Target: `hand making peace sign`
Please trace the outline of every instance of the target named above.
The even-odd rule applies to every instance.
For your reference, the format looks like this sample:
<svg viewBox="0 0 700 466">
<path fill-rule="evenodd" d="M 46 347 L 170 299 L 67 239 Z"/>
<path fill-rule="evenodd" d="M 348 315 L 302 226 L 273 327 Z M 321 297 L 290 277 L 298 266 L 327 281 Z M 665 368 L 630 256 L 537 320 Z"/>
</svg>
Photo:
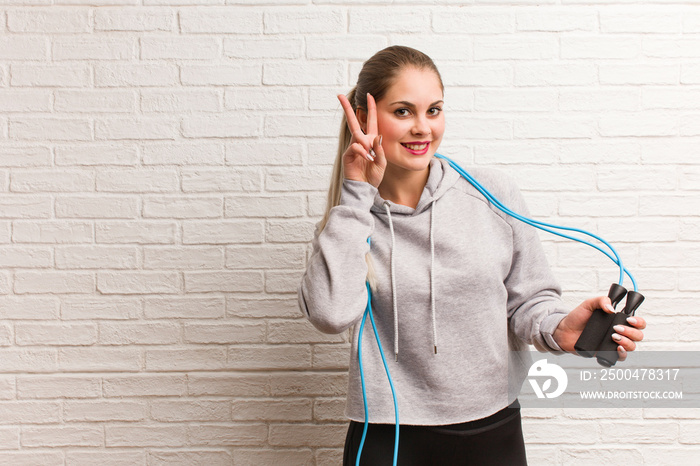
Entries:
<svg viewBox="0 0 700 466">
<path fill-rule="evenodd" d="M 339 94 L 338 98 L 344 110 L 348 127 L 352 135 L 351 143 L 343 155 L 344 179 L 367 182 L 378 188 L 382 180 L 387 163 L 381 143 L 381 137 L 378 133 L 376 102 L 368 92 L 367 97 L 367 113 L 366 132 L 363 131 L 350 102 L 345 95 Z"/>
</svg>

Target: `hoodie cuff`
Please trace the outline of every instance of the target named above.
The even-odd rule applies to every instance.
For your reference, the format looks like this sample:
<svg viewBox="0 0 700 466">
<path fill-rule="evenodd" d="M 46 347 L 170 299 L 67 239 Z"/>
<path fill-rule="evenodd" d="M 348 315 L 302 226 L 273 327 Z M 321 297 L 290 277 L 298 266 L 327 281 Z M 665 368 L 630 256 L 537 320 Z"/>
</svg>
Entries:
<svg viewBox="0 0 700 466">
<path fill-rule="evenodd" d="M 543 319 L 540 325 L 540 331 L 545 343 L 549 346 L 552 351 L 559 352 L 564 352 L 560 346 L 556 342 L 553 336 L 553 334 L 561 321 L 567 316 L 567 314 L 557 312 L 549 315 Z"/>
<path fill-rule="evenodd" d="M 340 205 L 360 209 L 368 212 L 373 205 L 375 197 L 378 191 L 374 186 L 366 182 L 350 180 L 344 179 L 341 191 Z"/>
</svg>

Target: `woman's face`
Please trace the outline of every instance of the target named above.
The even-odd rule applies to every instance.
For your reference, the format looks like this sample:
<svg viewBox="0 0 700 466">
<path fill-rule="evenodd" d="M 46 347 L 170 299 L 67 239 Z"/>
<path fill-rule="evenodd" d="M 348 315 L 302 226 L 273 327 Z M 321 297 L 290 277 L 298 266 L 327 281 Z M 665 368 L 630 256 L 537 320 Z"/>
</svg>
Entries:
<svg viewBox="0 0 700 466">
<path fill-rule="evenodd" d="M 439 79 L 434 71 L 426 69 L 405 68 L 398 76 L 381 100 L 377 101 L 377 119 L 378 133 L 383 136 L 382 143 L 388 165 L 392 168 L 413 171 L 425 170 L 440 144 L 444 132 L 445 122 L 443 112 L 443 94 Z M 361 111 L 361 122 L 364 129 L 367 114 Z"/>
</svg>

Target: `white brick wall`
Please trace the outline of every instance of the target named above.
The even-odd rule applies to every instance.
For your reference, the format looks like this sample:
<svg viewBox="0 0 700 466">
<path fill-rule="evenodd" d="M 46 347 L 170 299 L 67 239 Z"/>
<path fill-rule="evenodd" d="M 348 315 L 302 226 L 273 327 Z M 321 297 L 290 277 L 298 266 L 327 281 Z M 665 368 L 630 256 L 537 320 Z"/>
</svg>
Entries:
<svg viewBox="0 0 700 466">
<path fill-rule="evenodd" d="M 346 424 L 342 416 L 348 356 L 347 335 L 322 335 L 300 317 L 295 294 L 315 224 L 322 212 L 341 112 L 334 94 L 350 90 L 363 60 L 390 43 L 421 48 L 435 59 L 446 84 L 448 131 L 441 151 L 465 163 L 499 167 L 517 179 L 537 218 L 596 230 L 617 244 L 648 300 L 640 311 L 651 323 L 641 348 L 700 347 L 697 305 L 700 291 L 700 1 L 459 0 L 274 0 L 105 2 L 10 0 L 0 4 L 0 455 L 0 465 L 339 465 Z M 630 410 L 621 411 L 525 410 L 524 429 L 531 465 L 696 464 L 700 449 L 700 411 Z M 602 294 L 617 276 L 614 266 L 582 247 L 542 235 L 547 253 L 572 305 L 584 297 Z"/>
</svg>

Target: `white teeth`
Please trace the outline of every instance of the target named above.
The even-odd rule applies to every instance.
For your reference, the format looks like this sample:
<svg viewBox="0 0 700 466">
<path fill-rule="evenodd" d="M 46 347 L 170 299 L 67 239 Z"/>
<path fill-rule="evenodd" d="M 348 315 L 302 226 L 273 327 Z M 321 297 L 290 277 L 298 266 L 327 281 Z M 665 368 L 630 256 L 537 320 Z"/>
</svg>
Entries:
<svg viewBox="0 0 700 466">
<path fill-rule="evenodd" d="M 422 150 L 426 148 L 428 144 L 426 143 L 422 144 L 417 144 L 419 145 L 413 144 L 402 144 L 406 147 L 412 150 L 418 151 Z"/>
</svg>

